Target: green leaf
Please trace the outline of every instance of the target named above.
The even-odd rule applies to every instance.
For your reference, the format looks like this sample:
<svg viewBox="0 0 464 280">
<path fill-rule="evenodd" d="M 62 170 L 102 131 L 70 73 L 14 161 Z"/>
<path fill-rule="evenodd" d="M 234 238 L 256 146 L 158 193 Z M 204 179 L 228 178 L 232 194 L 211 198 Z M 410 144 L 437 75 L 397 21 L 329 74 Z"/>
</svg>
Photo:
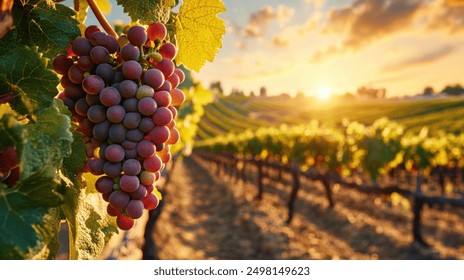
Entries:
<svg viewBox="0 0 464 280">
<path fill-rule="evenodd" d="M 137 1 L 127 0 L 117 0 L 117 4 L 123 6 L 124 12 L 128 14 L 134 22 L 138 21 L 143 24 L 148 24 L 154 22 L 161 22 L 166 23 L 169 18 L 170 12 L 172 8 L 177 4 L 175 0 L 141 0 Z"/>
<path fill-rule="evenodd" d="M 57 234 L 59 230 L 59 214 L 56 207 L 62 204 L 63 197 L 58 190 L 61 184 L 61 180 L 57 175 L 57 170 L 62 166 L 62 158 L 70 153 L 70 147 L 72 140 L 72 136 L 69 131 L 69 118 L 59 113 L 55 107 L 50 107 L 37 117 L 37 121 L 23 124 L 17 121 L 14 116 L 5 113 L 0 122 L 0 138 L 2 145 L 15 146 L 17 151 L 20 164 L 20 181 L 12 188 L 0 184 L 0 242 L 0 259 L 9 259 L 53 258 L 58 247 L 57 240 Z"/>
<path fill-rule="evenodd" d="M 37 122 L 27 124 L 26 138 L 27 140 L 22 147 L 18 147 L 20 155 L 20 162 L 21 178 L 26 178 L 39 171 L 52 178 L 56 176 L 57 169 L 61 168 L 63 159 L 71 154 L 71 145 L 73 141 L 73 137 L 70 131 L 70 120 L 67 116 L 60 113 L 56 107 L 48 107 L 44 113 L 38 116 Z"/>
<path fill-rule="evenodd" d="M 32 116 L 51 105 L 58 92 L 56 87 L 60 80 L 53 71 L 47 68 L 47 61 L 41 57 L 42 56 L 30 47 L 15 47 L 0 57 L 0 89 L 10 91 L 14 91 L 21 96 L 15 99 L 11 104 L 13 108 L 21 114 L 31 114 Z"/>
<path fill-rule="evenodd" d="M 117 228 L 115 224 L 115 219 L 110 217 L 106 212 L 106 203 L 99 193 L 86 194 L 86 191 L 75 184 L 72 188 L 68 188 L 65 196 L 65 203 L 62 207 L 67 219 L 69 228 L 70 250 L 70 259 L 97 259 L 101 254 L 105 246 L 114 233 L 118 232 Z"/>
<path fill-rule="evenodd" d="M 24 180 L 12 188 L 8 188 L 4 185 L 0 183 L 0 237 L 0 259 L 31 259 L 40 254 L 39 258 L 48 258 L 54 255 L 57 249 L 57 236 L 59 229 L 59 221 L 56 209 L 53 208 L 62 203 L 62 198 L 56 191 L 60 181 L 49 178 L 40 173 L 38 173 Z"/>
<path fill-rule="evenodd" d="M 18 45 L 37 46 L 45 57 L 52 59 L 58 54 L 66 52 L 66 48 L 73 39 L 80 35 L 80 31 L 78 27 L 78 21 L 72 17 L 76 14 L 72 9 L 60 4 L 55 5 L 49 1 L 40 0 L 42 1 L 30 1 L 28 2 L 16 1 L 13 10 L 14 24 L 16 28 L 10 31 L 0 42 L 0 54 Z"/>
<path fill-rule="evenodd" d="M 185 77 L 184 81 L 180 84 L 178 86 L 179 89 L 189 89 L 197 84 L 198 84 L 198 82 L 194 80 L 194 79 L 191 74 L 191 71 L 184 66 L 182 65 L 178 66 L 184 73 Z"/>
<path fill-rule="evenodd" d="M 198 72 L 204 64 L 208 61 L 212 62 L 218 51 L 222 46 L 222 38 L 225 33 L 225 24 L 223 20 L 216 15 L 226 11 L 225 7 L 222 1 L 218 0 L 184 0 L 175 23 L 178 48 L 179 50 L 176 59 L 177 64 L 184 64 L 186 67 Z"/>
<path fill-rule="evenodd" d="M 24 138 L 23 127 L 18 121 L 15 117 L 9 114 L 5 114 L 0 121 L 0 148 L 11 147 L 16 145 L 16 143 L 22 143 Z"/>
<path fill-rule="evenodd" d="M 71 126 L 69 117 L 61 113 L 58 108 L 64 109 L 62 102 L 56 101 L 57 107 L 51 106 L 38 116 L 37 121 L 23 125 L 13 122 L 10 115 L 4 115 L 0 123 L 0 135 L 16 146 L 20 160 L 20 182 L 11 189 L 0 183 L 0 233 L 2 237 L 0 241 L 0 259 L 11 259 L 52 258 L 58 247 L 57 242 L 57 235 L 59 228 L 60 213 L 56 207 L 60 206 L 70 224 L 71 248 L 72 257 L 82 259 L 94 259 L 98 257 L 102 249 L 116 229 L 112 220 L 106 214 L 106 206 L 99 194 L 86 194 L 85 183 L 72 173 L 80 170 L 79 163 L 85 155 L 82 141 L 77 141 L 71 146 L 73 136 L 69 130 Z M 66 178 L 60 171 L 63 164 L 63 158 L 68 160 L 64 170 L 71 179 Z M 81 139 L 79 134 L 75 132 L 76 139 Z M 71 147 L 75 148 L 71 154 Z M 75 165 L 70 161 L 76 161 Z"/>
<path fill-rule="evenodd" d="M 64 158 L 63 167 L 64 174 L 68 180 L 64 190 L 64 203 L 61 208 L 66 217 L 68 224 L 68 229 L 70 244 L 70 259 L 95 259 L 99 257 L 106 244 L 114 233 L 117 233 L 117 228 L 114 220 L 107 215 L 106 210 L 106 204 L 99 193 L 95 189 L 94 185 L 97 176 L 91 175 L 89 179 L 88 173 L 82 174 L 82 168 L 86 160 L 85 145 L 83 137 L 81 133 L 76 131 L 77 125 L 72 123 L 72 130 L 74 141 L 72 144 L 72 153 L 68 156 Z M 61 100 L 57 100 L 56 104 L 60 111 L 70 116 L 69 110 L 64 105 Z"/>
<path fill-rule="evenodd" d="M 71 122 L 71 131 L 73 138 L 71 152 L 68 156 L 63 159 L 63 172 L 66 177 L 72 181 L 78 177 L 78 175 L 82 170 L 87 158 L 86 155 L 86 149 L 83 134 L 77 131 L 78 126 L 75 122 Z M 61 113 L 66 115 L 71 119 L 71 114 L 68 108 L 64 104 L 61 99 L 55 99 L 55 104 Z"/>
</svg>

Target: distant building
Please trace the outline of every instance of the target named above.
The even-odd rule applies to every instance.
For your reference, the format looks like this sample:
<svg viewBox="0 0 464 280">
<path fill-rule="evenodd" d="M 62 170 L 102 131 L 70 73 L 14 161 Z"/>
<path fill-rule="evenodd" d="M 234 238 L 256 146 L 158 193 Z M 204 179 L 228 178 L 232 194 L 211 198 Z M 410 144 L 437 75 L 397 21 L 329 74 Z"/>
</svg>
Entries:
<svg viewBox="0 0 464 280">
<path fill-rule="evenodd" d="M 220 81 L 218 81 L 210 83 L 209 89 L 214 93 L 217 94 L 223 95 L 224 92 Z"/>
<path fill-rule="evenodd" d="M 267 91 L 266 87 L 262 86 L 260 89 L 260 96 L 262 97 L 266 97 L 267 95 Z"/>
<path fill-rule="evenodd" d="M 245 96 L 244 91 L 237 88 L 234 88 L 232 89 L 230 94 L 236 96 Z"/>
<path fill-rule="evenodd" d="M 384 88 L 378 89 L 367 87 L 361 87 L 357 89 L 357 93 L 359 97 L 370 98 L 376 99 L 379 98 L 385 98 L 386 96 L 386 89 Z"/>
</svg>

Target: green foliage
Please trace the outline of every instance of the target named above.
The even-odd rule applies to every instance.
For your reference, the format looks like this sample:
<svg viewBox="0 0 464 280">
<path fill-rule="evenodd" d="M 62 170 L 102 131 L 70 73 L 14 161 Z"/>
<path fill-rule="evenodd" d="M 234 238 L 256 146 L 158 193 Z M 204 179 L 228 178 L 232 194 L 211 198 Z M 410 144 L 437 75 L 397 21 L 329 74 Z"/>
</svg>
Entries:
<svg viewBox="0 0 464 280">
<path fill-rule="evenodd" d="M 186 95 L 186 100 L 179 109 L 178 116 L 176 122 L 176 128 L 179 130 L 181 139 L 177 144 L 172 146 L 171 151 L 173 155 L 180 153 L 187 155 L 190 153 L 194 145 L 198 130 L 198 124 L 204 113 L 204 107 L 213 101 L 214 96 L 212 92 L 206 89 L 199 83 L 192 80 L 191 79 L 190 71 L 186 70 L 186 77 L 185 84 L 189 84 L 193 85 L 189 88 L 184 87 L 184 92 Z"/>
<path fill-rule="evenodd" d="M 100 203 L 85 201 L 79 192 L 85 189 L 85 185 L 78 175 L 85 161 L 85 149 L 81 135 L 72 128 L 69 111 L 56 98 L 59 79 L 51 69 L 50 60 L 60 53 L 65 53 L 70 41 L 79 35 L 78 21 L 72 18 L 74 11 L 62 5 L 47 1 L 31 1 L 27 2 L 15 1 L 13 13 L 16 28 L 10 31 L 0 42 L 0 94 L 13 93 L 18 96 L 10 103 L 13 113 L 1 115 L 0 130 L 1 148 L 14 146 L 18 154 L 20 179 L 11 189 L 0 183 L 0 222 L 1 226 L 0 259 L 53 259 L 58 248 L 58 234 L 63 211 L 67 220 L 73 220 L 77 214 L 80 220 L 86 221 L 90 219 L 96 223 L 84 223 L 75 227 L 77 231 L 88 230 L 79 235 L 79 239 L 86 239 L 90 234 L 98 236 L 98 232 L 103 232 L 103 238 L 94 238 L 88 242 L 77 242 L 71 245 L 71 250 L 78 252 L 92 248 L 89 253 L 73 254 L 73 258 L 97 258 L 114 229 L 110 226 L 115 223 L 103 215 L 99 220 L 95 219 L 95 213 L 104 211 Z M 77 212 L 66 211 L 74 206 Z M 83 203 L 85 207 L 77 208 Z"/>
<path fill-rule="evenodd" d="M 0 194 L 2 203 L 0 203 L 0 233 L 3 237 L 0 241 L 0 259 L 29 259 L 34 258 L 39 254 L 43 254 L 45 249 L 48 253 L 47 258 L 52 257 L 57 248 L 56 244 L 59 227 L 59 212 L 57 207 L 63 203 L 63 197 L 60 193 L 61 179 L 56 170 L 62 167 L 62 158 L 70 154 L 72 140 L 72 136 L 66 128 L 70 126 L 68 117 L 59 113 L 55 107 L 48 107 L 43 114 L 39 115 L 36 122 L 31 122 L 23 125 L 14 120 L 11 115 L 3 115 L 0 135 L 8 135 L 8 144 L 16 147 L 20 164 L 20 180 L 13 188 L 9 188 L 5 185 L 0 184 Z"/>
<path fill-rule="evenodd" d="M 275 160 L 280 161 L 284 164 L 295 163 L 305 168 L 312 167 L 332 172 L 337 172 L 343 175 L 347 175 L 354 171 L 362 172 L 374 180 L 391 169 L 403 163 L 410 172 L 414 169 L 428 172 L 434 167 L 447 164 L 452 162 L 460 166 L 464 166 L 464 159 L 462 152 L 464 145 L 464 134 L 456 136 L 444 133 L 434 136 L 428 135 L 426 131 L 418 135 L 405 132 L 402 126 L 385 118 L 381 118 L 369 126 L 354 122 L 345 121 L 342 127 L 334 128 L 324 126 L 315 121 L 305 125 L 262 128 L 253 131 L 249 130 L 238 134 L 231 133 L 202 141 L 197 143 L 196 148 L 208 150 L 215 153 L 232 153 L 263 160 Z"/>
<path fill-rule="evenodd" d="M 27 45 L 28 46 L 37 46 L 42 54 L 46 57 L 52 59 L 59 53 L 64 53 L 70 41 L 80 35 L 80 31 L 78 27 L 78 22 L 72 17 L 75 13 L 72 9 L 60 4 L 56 4 L 51 1 L 42 0 L 28 1 L 20 1 L 16 0 L 13 9 L 14 24 L 16 27 L 8 33 L 0 42 L 0 53 L 3 53 L 15 46 Z"/>
<path fill-rule="evenodd" d="M 138 1 L 124 0 L 117 0 L 118 4 L 124 7 L 124 11 L 131 17 L 132 21 L 138 21 L 143 24 L 148 24 L 152 22 L 161 22 L 166 23 L 170 16 L 171 10 L 174 6 L 176 6 L 178 1 L 172 0 L 142 0 Z"/>
<path fill-rule="evenodd" d="M 65 198 L 67 202 L 62 208 L 69 226 L 70 248 L 70 255 L 71 259 L 94 259 L 100 255 L 105 245 L 113 234 L 117 232 L 114 219 L 110 218 L 106 213 L 106 204 L 102 200 L 100 194 L 95 193 L 91 194 L 86 194 L 86 189 L 80 189 L 75 185 L 67 189 L 65 194 Z"/>
<path fill-rule="evenodd" d="M 16 92 L 20 96 L 12 102 L 12 106 L 19 114 L 28 114 L 33 117 L 48 107 L 52 105 L 54 96 L 58 93 L 56 87 L 59 81 L 55 73 L 51 70 L 47 68 L 47 60 L 43 59 L 40 53 L 30 47 L 18 46 L 8 51 L 0 56 L 0 90 L 4 93 L 11 91 Z"/>
</svg>

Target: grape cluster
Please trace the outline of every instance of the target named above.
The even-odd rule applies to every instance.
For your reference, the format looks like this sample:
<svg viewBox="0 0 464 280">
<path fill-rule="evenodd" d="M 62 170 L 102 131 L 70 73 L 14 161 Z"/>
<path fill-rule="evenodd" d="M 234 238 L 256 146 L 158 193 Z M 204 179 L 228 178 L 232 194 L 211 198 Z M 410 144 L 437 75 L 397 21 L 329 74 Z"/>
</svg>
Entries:
<svg viewBox="0 0 464 280">
<path fill-rule="evenodd" d="M 19 168 L 19 164 L 15 147 L 8 147 L 0 151 L 0 181 L 4 183 L 10 187 L 14 186 L 19 179 L 20 175 Z"/>
<path fill-rule="evenodd" d="M 96 182 L 96 188 L 108 203 L 107 210 L 108 214 L 115 217 L 119 229 L 128 230 L 133 226 L 136 219 L 142 216 L 144 209 L 151 210 L 157 207 L 159 200 L 153 192 L 161 171 L 171 158 L 170 146 L 179 140 L 179 131 L 175 128 L 176 107 L 182 104 L 185 98 L 184 93 L 176 87 L 183 82 L 185 76 L 181 69 L 175 67 L 173 60 L 178 52 L 175 45 L 166 40 L 167 32 L 165 25 L 161 23 L 152 23 L 147 28 L 136 25 L 131 27 L 117 39 L 100 30 L 97 26 L 88 26 L 85 31 L 85 36 L 75 39 L 70 46 L 67 55 L 58 55 L 53 62 L 53 69 L 62 76 L 61 81 L 64 91 L 60 93 L 59 97 L 71 111 L 75 120 L 79 123 L 79 130 L 85 135 L 87 159 L 85 169 L 95 175 L 102 175 Z"/>
</svg>

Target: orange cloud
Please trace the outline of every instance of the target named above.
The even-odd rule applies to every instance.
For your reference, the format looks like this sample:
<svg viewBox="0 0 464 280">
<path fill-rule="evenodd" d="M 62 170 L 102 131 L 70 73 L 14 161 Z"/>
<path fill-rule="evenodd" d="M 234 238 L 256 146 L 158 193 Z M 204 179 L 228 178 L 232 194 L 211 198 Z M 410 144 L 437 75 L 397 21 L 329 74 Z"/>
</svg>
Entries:
<svg viewBox="0 0 464 280">
<path fill-rule="evenodd" d="M 327 0 L 305 0 L 306 3 L 313 6 L 314 8 L 319 9 L 323 7 L 326 1 Z"/>
<path fill-rule="evenodd" d="M 393 0 L 389 1 L 381 0 L 357 0 L 350 6 L 340 7 L 334 8 L 329 11 L 326 30 L 344 34 L 345 38 L 342 44 L 344 48 L 351 48 L 355 49 L 363 46 L 374 40 L 406 28 L 412 25 L 417 14 L 424 2 L 417 0 Z"/>
<path fill-rule="evenodd" d="M 333 55 L 350 51 L 355 51 L 368 45 L 382 38 L 395 35 L 401 32 L 418 27 L 424 31 L 439 30 L 450 33 L 454 33 L 463 30 L 464 24 L 464 6 L 461 5 L 462 0 L 434 0 L 430 1 L 416 0 L 356 0 L 351 5 L 332 8 L 327 15 L 327 22 L 323 29 L 323 34 L 335 34 L 340 37 L 339 41 L 325 49 L 317 51 L 310 60 L 312 62 L 319 62 Z"/>
<path fill-rule="evenodd" d="M 277 34 L 272 37 L 272 44 L 277 47 L 285 47 L 290 45 L 298 39 L 306 37 L 309 34 L 317 29 L 320 16 L 320 13 L 316 13 L 315 15 L 308 20 L 302 25 L 294 25 L 286 27 L 282 32 Z"/>
<path fill-rule="evenodd" d="M 335 45 L 334 45 L 322 50 L 320 50 L 316 51 L 310 60 L 310 63 L 317 63 L 321 62 L 330 57 L 338 53 L 341 53 L 345 51 L 343 48 Z"/>
<path fill-rule="evenodd" d="M 244 36 L 253 38 L 258 37 L 263 37 L 271 23 L 275 20 L 280 24 L 282 24 L 292 18 L 294 14 L 294 9 L 289 7 L 285 5 L 281 5 L 276 9 L 266 5 L 259 10 L 251 14 L 249 19 L 244 29 Z"/>
<path fill-rule="evenodd" d="M 427 27 L 431 30 L 445 30 L 451 33 L 455 33 L 463 30 L 464 24 L 464 1 L 460 0 L 439 0 L 435 2 L 430 4 L 425 12 L 429 15 L 429 18 Z"/>
<path fill-rule="evenodd" d="M 426 64 L 432 63 L 441 59 L 449 55 L 455 51 L 455 47 L 450 45 L 445 46 L 440 48 L 424 54 L 420 54 L 414 57 L 407 58 L 403 60 L 387 65 L 382 68 L 382 72 L 389 72 L 401 70 L 405 69 L 407 67 L 420 66 Z"/>
</svg>

